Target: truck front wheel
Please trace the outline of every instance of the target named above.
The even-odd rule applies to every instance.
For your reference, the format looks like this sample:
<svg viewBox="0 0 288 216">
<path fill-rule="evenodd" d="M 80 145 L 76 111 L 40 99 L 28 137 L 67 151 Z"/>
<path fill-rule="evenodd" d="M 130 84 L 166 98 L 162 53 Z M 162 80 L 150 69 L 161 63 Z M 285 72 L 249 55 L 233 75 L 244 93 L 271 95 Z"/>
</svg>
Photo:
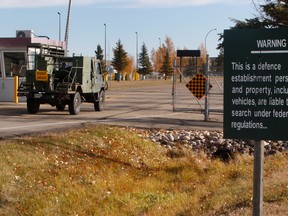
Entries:
<svg viewBox="0 0 288 216">
<path fill-rule="evenodd" d="M 80 110 L 81 100 L 81 96 L 79 92 L 77 92 L 73 95 L 70 95 L 69 108 L 69 112 L 71 115 L 75 115 L 79 114 Z"/>
<path fill-rule="evenodd" d="M 40 104 L 38 100 L 33 98 L 27 98 L 27 109 L 29 114 L 37 114 L 39 110 L 40 106 Z"/>
</svg>

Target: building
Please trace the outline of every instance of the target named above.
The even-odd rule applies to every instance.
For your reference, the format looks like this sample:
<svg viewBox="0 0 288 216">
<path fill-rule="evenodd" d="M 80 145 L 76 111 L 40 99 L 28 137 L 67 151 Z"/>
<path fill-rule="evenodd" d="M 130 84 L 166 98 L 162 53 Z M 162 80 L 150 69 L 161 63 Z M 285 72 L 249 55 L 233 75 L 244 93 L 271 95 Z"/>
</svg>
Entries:
<svg viewBox="0 0 288 216">
<path fill-rule="evenodd" d="M 17 76 L 19 77 L 19 85 L 26 71 L 27 49 L 27 45 L 31 43 L 41 43 L 49 45 L 55 45 L 65 47 L 65 42 L 56 40 L 52 40 L 47 37 L 40 36 L 36 36 L 31 30 L 16 30 L 16 37 L 10 38 L 0 38 L 0 102 L 14 102 L 14 89 L 18 87 L 14 87 L 14 77 Z M 25 101 L 26 98 L 19 98 L 19 101 Z"/>
</svg>

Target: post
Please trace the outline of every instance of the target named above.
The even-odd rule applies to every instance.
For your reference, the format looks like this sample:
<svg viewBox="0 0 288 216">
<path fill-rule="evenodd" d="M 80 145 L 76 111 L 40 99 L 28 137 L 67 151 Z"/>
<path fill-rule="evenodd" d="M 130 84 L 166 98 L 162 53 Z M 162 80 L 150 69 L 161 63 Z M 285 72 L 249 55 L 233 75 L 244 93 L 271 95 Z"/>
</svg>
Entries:
<svg viewBox="0 0 288 216">
<path fill-rule="evenodd" d="M 18 76 L 14 76 L 14 103 L 18 104 L 18 94 L 17 96 L 18 90 Z"/>
<path fill-rule="evenodd" d="M 104 38 L 105 36 L 104 40 L 105 46 L 105 51 L 104 49 L 105 53 L 104 51 L 105 59 L 104 57 L 105 65 L 105 70 L 107 70 L 107 66 L 106 55 L 106 23 L 104 23 L 105 28 L 105 32 L 103 33 L 105 33 Z"/>
<path fill-rule="evenodd" d="M 208 70 L 209 56 L 210 55 L 206 54 L 206 58 L 205 71 L 205 78 L 206 76 L 205 85 L 205 116 L 204 114 L 205 121 L 208 121 L 209 113 L 209 103 L 208 99 L 209 93 L 209 74 Z"/>
<path fill-rule="evenodd" d="M 263 190 L 264 162 L 264 141 L 262 140 L 260 141 L 255 141 L 254 146 L 254 172 L 253 191 L 253 216 L 262 216 L 263 214 Z"/>
<path fill-rule="evenodd" d="M 58 26 L 59 24 L 58 28 L 59 26 L 59 41 L 61 41 L 61 13 L 59 12 L 57 12 L 59 16 L 59 21 Z"/>
<path fill-rule="evenodd" d="M 175 71 L 176 67 L 176 59 L 174 62 L 173 80 L 172 91 L 172 101 L 173 99 L 172 104 L 173 108 L 173 112 L 175 112 L 175 107 L 176 91 L 176 71 L 175 73 L 176 69 Z"/>
<path fill-rule="evenodd" d="M 134 32 L 136 33 L 136 72 L 138 72 L 138 32 Z"/>
<path fill-rule="evenodd" d="M 180 58 L 180 84 L 182 81 L 182 55 Z"/>
</svg>

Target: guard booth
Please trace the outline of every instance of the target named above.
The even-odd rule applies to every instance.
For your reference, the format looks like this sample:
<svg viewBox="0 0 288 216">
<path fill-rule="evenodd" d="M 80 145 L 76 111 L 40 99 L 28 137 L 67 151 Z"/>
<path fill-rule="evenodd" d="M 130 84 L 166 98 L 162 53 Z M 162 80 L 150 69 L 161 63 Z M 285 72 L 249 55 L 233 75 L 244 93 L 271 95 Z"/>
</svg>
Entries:
<svg viewBox="0 0 288 216">
<path fill-rule="evenodd" d="M 16 37 L 6 38 L 0 38 L 0 102 L 14 102 L 14 96 L 15 92 L 14 77 L 18 76 L 19 80 L 18 84 L 22 81 L 26 70 L 27 48 L 26 48 L 29 43 L 41 43 L 60 46 L 65 47 L 65 41 L 52 40 L 47 37 L 42 37 L 37 36 L 30 30 L 16 30 Z M 24 97 L 20 97 L 18 101 L 24 101 L 27 99 Z"/>
</svg>

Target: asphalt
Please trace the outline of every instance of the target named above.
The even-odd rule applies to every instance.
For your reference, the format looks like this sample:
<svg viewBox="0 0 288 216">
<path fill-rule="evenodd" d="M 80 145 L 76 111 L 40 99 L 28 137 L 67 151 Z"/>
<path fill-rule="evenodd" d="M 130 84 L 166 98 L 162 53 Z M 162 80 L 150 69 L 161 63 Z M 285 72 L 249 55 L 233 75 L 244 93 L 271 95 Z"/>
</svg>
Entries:
<svg viewBox="0 0 288 216">
<path fill-rule="evenodd" d="M 171 85 L 157 85 L 155 86 L 141 86 L 134 88 L 111 89 L 106 92 L 106 100 L 104 110 L 100 112 L 95 112 L 93 104 L 87 103 L 82 103 L 81 107 L 81 111 L 79 115 L 70 115 L 67 109 L 61 112 L 57 111 L 56 108 L 49 105 L 41 105 L 39 112 L 35 115 L 28 114 L 26 108 L 26 103 L 0 102 L 0 137 L 6 137 L 21 136 L 25 134 L 43 133 L 49 131 L 57 131 L 60 129 L 65 129 L 74 127 L 78 127 L 84 124 L 99 124 L 145 128 L 160 128 L 174 130 L 204 130 L 223 131 L 223 112 L 221 112 L 223 105 L 222 96 L 214 96 L 209 99 L 209 109 L 218 111 L 210 111 L 207 121 L 205 121 L 203 112 L 204 106 L 204 98 L 198 101 L 193 96 L 187 89 L 181 87 L 177 87 L 177 95 L 172 96 Z"/>
</svg>

